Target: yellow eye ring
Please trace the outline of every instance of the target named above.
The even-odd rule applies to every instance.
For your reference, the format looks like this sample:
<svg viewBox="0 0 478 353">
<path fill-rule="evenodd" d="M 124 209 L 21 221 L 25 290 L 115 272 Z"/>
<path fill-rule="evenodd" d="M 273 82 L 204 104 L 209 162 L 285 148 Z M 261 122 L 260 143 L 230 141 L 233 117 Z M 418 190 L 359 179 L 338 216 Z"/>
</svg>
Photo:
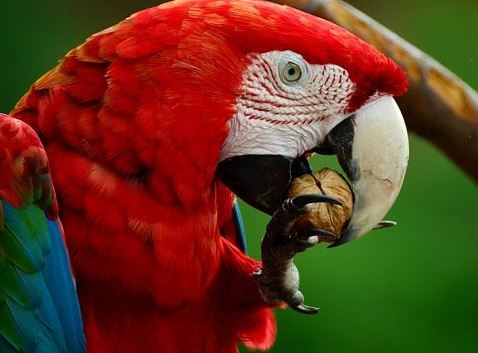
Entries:
<svg viewBox="0 0 478 353">
<path fill-rule="evenodd" d="M 297 64 L 293 62 L 288 62 L 284 67 L 282 71 L 282 78 L 285 83 L 290 83 L 297 82 L 302 76 L 302 68 Z"/>
</svg>

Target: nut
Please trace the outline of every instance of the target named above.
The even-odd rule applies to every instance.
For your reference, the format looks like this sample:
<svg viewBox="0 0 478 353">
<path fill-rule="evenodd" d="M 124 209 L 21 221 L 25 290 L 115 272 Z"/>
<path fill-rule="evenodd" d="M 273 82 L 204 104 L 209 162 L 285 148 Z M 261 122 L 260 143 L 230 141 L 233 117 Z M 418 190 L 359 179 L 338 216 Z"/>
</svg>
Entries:
<svg viewBox="0 0 478 353">
<path fill-rule="evenodd" d="M 305 194 L 316 194 L 332 196 L 336 198 L 342 202 L 342 206 L 325 203 L 318 203 L 310 205 L 310 210 L 295 223 L 294 228 L 297 231 L 309 229 L 325 229 L 335 234 L 340 237 L 352 215 L 354 198 L 353 193 L 347 181 L 340 174 L 329 168 L 325 168 L 320 171 L 302 175 L 292 181 L 288 192 L 288 197 L 293 197 Z M 328 236 L 322 236 L 319 241 L 330 242 L 338 240 Z"/>
</svg>

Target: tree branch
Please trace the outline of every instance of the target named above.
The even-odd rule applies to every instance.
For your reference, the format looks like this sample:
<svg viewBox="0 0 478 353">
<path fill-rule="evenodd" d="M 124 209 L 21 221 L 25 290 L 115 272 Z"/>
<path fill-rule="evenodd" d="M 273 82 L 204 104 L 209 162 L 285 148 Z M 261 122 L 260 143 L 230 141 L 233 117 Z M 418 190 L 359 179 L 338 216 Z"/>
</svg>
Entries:
<svg viewBox="0 0 478 353">
<path fill-rule="evenodd" d="M 478 183 L 478 96 L 477 92 L 435 60 L 407 42 L 403 39 L 353 7 L 340 0 L 291 0 L 276 2 L 294 7 L 331 21 L 357 35 L 400 64 L 407 72 L 410 82 L 408 94 L 397 99 L 409 129 L 434 144 L 474 179 Z"/>
</svg>

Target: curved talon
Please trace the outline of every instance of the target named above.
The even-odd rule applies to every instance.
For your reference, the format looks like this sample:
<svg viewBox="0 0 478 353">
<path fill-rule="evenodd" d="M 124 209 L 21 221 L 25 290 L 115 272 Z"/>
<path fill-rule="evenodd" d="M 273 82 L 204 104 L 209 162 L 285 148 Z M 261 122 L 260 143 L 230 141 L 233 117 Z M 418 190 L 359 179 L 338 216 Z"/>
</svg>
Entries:
<svg viewBox="0 0 478 353">
<path fill-rule="evenodd" d="M 295 306 L 290 306 L 290 308 L 298 312 L 309 315 L 313 315 L 317 314 L 320 310 L 320 308 L 316 307 L 309 306 L 305 304 L 300 304 L 300 305 L 293 307 Z"/>
<path fill-rule="evenodd" d="M 382 229 L 396 226 L 397 224 L 398 223 L 394 221 L 384 220 L 380 222 L 372 229 L 375 230 Z"/>
<path fill-rule="evenodd" d="M 328 203 L 343 206 L 342 202 L 336 198 L 329 196 L 325 195 L 309 194 L 304 195 L 300 195 L 288 200 L 287 204 L 289 204 L 295 208 L 300 210 L 304 208 L 307 204 L 314 203 Z"/>
<path fill-rule="evenodd" d="M 315 235 L 311 235 L 313 236 L 305 237 L 298 237 L 297 239 L 299 242 L 305 244 L 303 245 L 313 246 L 319 243 L 320 239 L 319 240 L 319 236 Z"/>
<path fill-rule="evenodd" d="M 337 235 L 336 234 L 324 229 L 308 229 L 306 230 L 300 231 L 299 235 L 297 236 L 300 238 L 308 238 L 312 236 L 320 236 L 318 237 L 324 236 L 331 237 L 334 239 L 338 239 L 341 237 Z"/>
<path fill-rule="evenodd" d="M 293 261 L 295 255 L 317 244 L 321 241 L 320 237 L 330 237 L 338 240 L 338 235 L 324 229 L 306 229 L 298 232 L 294 228 L 295 223 L 310 209 L 306 206 L 311 203 L 325 202 L 331 204 L 342 205 L 340 200 L 326 195 L 306 194 L 285 200 L 280 208 L 276 210 L 268 224 L 261 246 L 262 269 L 256 268 L 252 274 L 260 292 L 267 303 L 285 302 L 294 310 L 304 314 L 316 314 L 320 308 L 304 305 L 304 297 L 299 288 L 299 272 Z"/>
</svg>

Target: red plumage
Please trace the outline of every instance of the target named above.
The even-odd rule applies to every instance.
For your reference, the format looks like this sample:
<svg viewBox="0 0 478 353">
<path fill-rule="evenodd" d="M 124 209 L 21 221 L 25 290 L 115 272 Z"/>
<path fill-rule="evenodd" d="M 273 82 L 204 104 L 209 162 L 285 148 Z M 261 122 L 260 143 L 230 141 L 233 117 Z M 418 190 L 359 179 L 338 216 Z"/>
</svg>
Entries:
<svg viewBox="0 0 478 353">
<path fill-rule="evenodd" d="M 47 155 L 38 137 L 31 127 L 21 121 L 4 114 L 0 114 L 0 141 L 2 142 L 0 146 L 0 169 L 2 172 L 0 176 L 0 199 L 4 200 L 15 207 L 22 208 L 32 204 L 36 204 L 45 209 L 49 217 L 55 219 L 58 215 L 58 207 L 55 196 L 55 192 L 51 180 Z M 3 216 L 3 209 L 0 203 L 0 216 Z"/>
<path fill-rule="evenodd" d="M 37 81 L 11 114 L 32 125 L 43 139 L 50 160 L 72 263 L 76 272 L 89 352 L 235 352 L 237 340 L 251 347 L 266 349 L 274 342 L 275 324 L 271 311 L 263 301 L 252 278 L 252 271 L 260 264 L 241 253 L 231 242 L 231 214 L 233 195 L 213 177 L 228 127 L 249 53 L 289 49 L 300 53 L 312 64 L 334 63 L 346 69 L 357 86 L 350 110 L 357 108 L 376 92 L 401 94 L 407 85 L 404 74 L 396 65 L 363 42 L 337 26 L 289 8 L 265 2 L 233 1 L 184 1 L 170 3 L 143 11 L 92 37 L 84 44 L 68 53 L 58 66 Z"/>
</svg>

